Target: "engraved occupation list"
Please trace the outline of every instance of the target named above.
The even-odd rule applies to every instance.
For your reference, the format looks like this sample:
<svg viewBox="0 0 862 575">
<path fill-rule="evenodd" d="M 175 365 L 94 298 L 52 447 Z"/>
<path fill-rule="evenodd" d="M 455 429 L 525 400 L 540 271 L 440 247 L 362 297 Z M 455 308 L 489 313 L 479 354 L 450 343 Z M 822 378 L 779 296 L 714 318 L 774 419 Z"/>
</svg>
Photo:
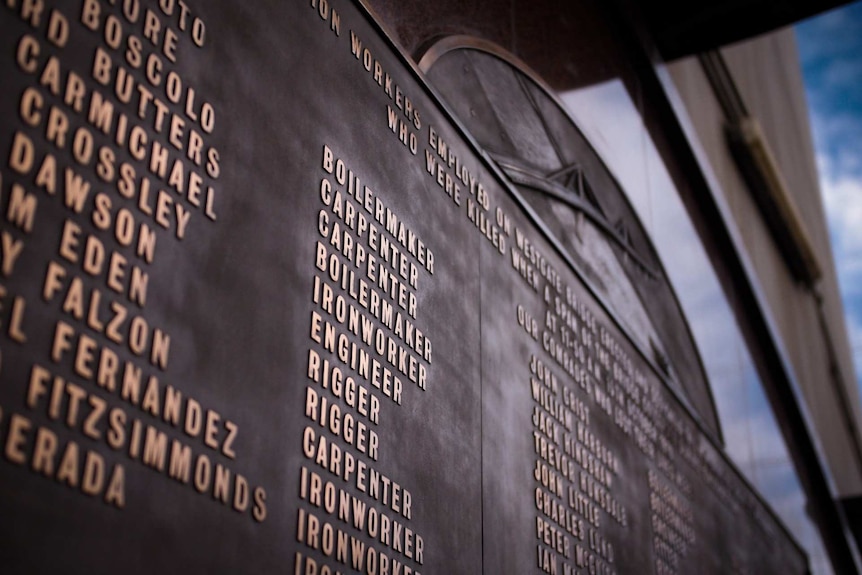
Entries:
<svg viewBox="0 0 862 575">
<path fill-rule="evenodd" d="M 3 0 L 0 18 L 0 474 L 0 559 L 9 572 L 282 572 L 298 574 L 541 573 L 577 574 L 724 572 L 716 556 L 746 572 L 804 572 L 805 557 L 600 303 L 557 244 L 426 87 L 424 81 L 359 3 L 342 0 L 236 2 L 225 0 Z"/>
</svg>

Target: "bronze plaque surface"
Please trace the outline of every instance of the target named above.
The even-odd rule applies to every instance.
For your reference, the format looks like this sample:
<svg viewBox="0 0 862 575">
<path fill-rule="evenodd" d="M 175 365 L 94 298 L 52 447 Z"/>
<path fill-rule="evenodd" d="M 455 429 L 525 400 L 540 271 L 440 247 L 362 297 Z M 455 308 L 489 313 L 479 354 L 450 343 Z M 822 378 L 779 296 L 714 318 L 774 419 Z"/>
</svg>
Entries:
<svg viewBox="0 0 862 575">
<path fill-rule="evenodd" d="M 347 2 L 107 1 L 33 2 L 6 1 L 0 17 L 0 265 L 0 559 L 4 572 L 465 573 L 805 572 L 805 557 L 624 336 L 517 196 L 474 148 L 360 6 Z"/>
</svg>

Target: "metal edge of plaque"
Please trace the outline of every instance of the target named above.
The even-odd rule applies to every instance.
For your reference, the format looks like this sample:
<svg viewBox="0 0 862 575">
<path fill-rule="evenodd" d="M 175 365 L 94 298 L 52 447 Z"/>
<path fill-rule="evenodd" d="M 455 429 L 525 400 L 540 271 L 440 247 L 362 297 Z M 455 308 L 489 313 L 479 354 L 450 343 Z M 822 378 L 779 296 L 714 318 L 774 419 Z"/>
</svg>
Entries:
<svg viewBox="0 0 862 575">
<path fill-rule="evenodd" d="M 473 50 L 491 55 L 514 67 L 536 84 L 581 134 L 595 154 L 608 176 L 622 193 L 623 202 L 631 211 L 644 233 L 648 246 L 654 253 L 678 311 L 687 335 L 696 353 L 696 360 L 704 378 L 713 416 L 718 424 L 716 428 L 717 435 L 704 423 L 702 418 L 689 401 L 675 386 L 669 384 L 667 375 L 656 364 L 652 356 L 632 337 L 616 311 L 594 287 L 588 276 L 583 272 L 569 255 L 568 251 L 549 229 L 489 155 L 471 136 L 469 140 L 495 168 L 495 173 L 504 179 L 506 189 L 517 198 L 518 203 L 529 213 L 530 217 L 600 304 L 667 388 L 685 408 L 702 432 L 714 439 L 723 449 L 725 442 L 721 422 L 717 412 L 714 396 L 696 341 L 675 289 L 667 274 L 660 256 L 631 203 L 625 190 L 600 153 L 589 142 L 557 95 L 537 73 L 525 62 L 495 43 L 484 39 L 466 35 L 453 35 L 439 38 L 424 49 L 417 65 L 423 76 L 423 83 L 429 84 L 424 76 L 434 63 L 449 52 L 461 49 Z M 432 87 L 431 91 L 448 115 L 453 116 L 452 112 Z M 457 119 L 453 119 L 459 129 L 468 132 Z"/>
<path fill-rule="evenodd" d="M 539 216 L 484 149 L 470 136 L 471 144 L 478 147 L 483 157 L 493 165 L 495 174 L 504 179 L 505 189 L 516 198 L 519 203 L 580 280 L 585 284 L 592 295 L 631 342 L 633 346 L 663 383 L 685 407 L 701 431 L 712 438 L 723 447 L 724 440 L 711 387 L 707 385 L 712 412 L 719 423 L 717 430 L 718 436 L 708 427 L 686 397 L 668 382 L 668 378 L 656 364 L 653 358 L 630 334 L 616 311 L 594 287 L 592 283 L 570 256 L 567 250 Z M 532 70 L 525 62 L 493 42 L 466 35 L 455 35 L 441 38 L 428 47 L 419 60 L 418 66 L 423 76 L 439 58 L 454 50 L 467 49 L 486 53 L 498 58 L 511 65 L 535 82 L 571 122 L 580 131 L 563 104 L 537 73 Z M 688 336 L 694 342 L 688 320 L 681 307 L 672 283 L 667 281 Z M 620 190 L 624 189 L 599 153 L 593 149 L 609 177 Z M 655 253 L 663 275 L 668 276 L 649 235 L 645 233 L 650 248 Z M 697 363 L 707 380 L 701 357 L 697 345 L 692 345 L 697 351 Z M 638 224 L 643 227 L 627 197 L 623 192 L 623 200 L 636 216 Z M 453 114 L 444 101 L 437 101 L 449 116 Z M 455 119 L 458 129 L 468 133 L 459 120 Z M 435 98 L 441 98 L 432 87 L 431 91 Z"/>
<path fill-rule="evenodd" d="M 711 438 L 713 445 L 719 447 L 723 452 L 723 437 L 720 426 L 718 438 L 707 426 L 687 398 L 668 382 L 667 376 L 658 367 L 650 354 L 630 336 L 629 330 L 621 320 L 618 313 L 595 288 L 588 276 L 582 271 L 556 236 L 549 230 L 541 217 L 535 213 L 531 205 L 523 197 L 484 149 L 470 137 L 471 144 L 478 146 L 482 156 L 492 164 L 495 174 L 504 179 L 504 189 L 514 196 L 553 247 L 566 262 L 579 280 L 583 282 L 591 295 L 595 298 L 614 323 L 626 336 L 633 346 L 679 403 L 685 406 L 686 410 L 703 433 Z M 515 67 L 536 83 L 573 124 L 578 127 L 557 97 L 542 79 L 524 62 L 493 42 L 465 35 L 457 35 L 442 38 L 430 46 L 424 53 L 418 65 L 424 74 L 439 58 L 452 51 L 460 49 L 468 49 L 488 53 Z M 680 316 L 690 338 L 692 332 L 686 315 L 682 312 L 678 297 L 672 283 L 668 280 L 667 284 L 673 295 L 675 302 L 680 309 Z M 593 149 L 609 177 L 620 190 L 624 190 L 597 150 Z M 699 368 L 704 369 L 697 345 L 693 345 L 698 352 L 697 358 Z M 711 387 L 707 386 L 713 410 L 715 406 Z M 657 257 L 663 274 L 667 277 L 661 259 Z M 655 250 L 649 235 L 645 233 L 651 249 Z M 622 195 L 626 205 L 631 208 L 627 195 Z M 458 127 L 468 133 L 456 118 Z M 451 114 L 445 102 L 439 102 Z"/>
</svg>

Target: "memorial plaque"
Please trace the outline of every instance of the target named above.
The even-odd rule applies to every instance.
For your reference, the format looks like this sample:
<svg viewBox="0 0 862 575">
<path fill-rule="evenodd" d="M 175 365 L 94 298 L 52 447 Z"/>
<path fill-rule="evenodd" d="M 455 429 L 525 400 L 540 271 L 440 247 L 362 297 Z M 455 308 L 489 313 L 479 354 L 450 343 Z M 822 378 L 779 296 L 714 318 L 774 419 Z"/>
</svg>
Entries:
<svg viewBox="0 0 862 575">
<path fill-rule="evenodd" d="M 807 558 L 721 453 L 716 444 L 575 269 L 572 258 L 442 104 L 360 4 L 334 0 L 283 2 L 88 0 L 61 2 L 8 0 L 0 18 L 0 415 L 0 560 L 5 572 L 105 572 L 354 573 L 804 573 Z"/>
</svg>

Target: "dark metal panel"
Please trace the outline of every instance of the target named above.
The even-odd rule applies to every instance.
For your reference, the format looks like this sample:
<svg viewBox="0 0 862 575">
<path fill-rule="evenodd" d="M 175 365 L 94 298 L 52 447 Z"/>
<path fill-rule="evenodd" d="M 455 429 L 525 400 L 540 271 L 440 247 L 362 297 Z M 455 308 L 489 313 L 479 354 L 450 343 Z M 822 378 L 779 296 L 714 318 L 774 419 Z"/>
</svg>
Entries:
<svg viewBox="0 0 862 575">
<path fill-rule="evenodd" d="M 0 559 L 8 572 L 324 572 L 324 568 L 382 573 L 385 555 L 423 573 L 510 572 L 499 556 L 526 563 L 555 540 L 536 530 L 533 411 L 526 352 L 542 355 L 538 342 L 518 327 L 517 302 L 539 319 L 549 304 L 510 265 L 516 225 L 584 304 L 579 313 L 596 316 L 588 331 L 613 338 L 594 340 L 580 362 L 606 363 L 608 346 L 631 358 L 661 410 L 639 425 L 694 425 L 578 280 L 563 251 L 421 83 L 371 21 L 351 3 L 335 1 L 304 4 L 208 2 L 193 6 L 183 29 L 180 13 L 166 14 L 156 5 L 126 22 L 119 7 L 87 0 L 74 10 L 56 2 L 31 27 L 8 2 L 0 20 L 4 94 L 0 101 L 0 201 L 4 252 L 0 395 Z M 672 458 L 683 478 L 659 459 L 647 461 L 613 420 L 592 408 L 591 432 L 621 455 L 611 494 L 629 507 L 627 527 L 583 508 L 614 547 L 614 570 L 631 572 L 656 559 L 647 469 L 659 470 L 679 485 L 690 482 L 697 542 L 679 569 L 726 573 L 730 552 L 756 572 L 803 572 L 804 556 L 705 438 L 694 431 L 672 436 L 690 457 Z M 168 110 L 164 118 L 143 91 L 125 103 L 112 86 L 121 65 Z M 578 488 L 598 505 L 612 505 L 593 482 L 609 475 L 587 462 L 588 479 L 578 474 Z M 115 104 L 110 128 L 102 134 L 88 108 L 96 92 Z M 53 48 L 46 36 L 53 7 L 69 21 L 69 40 Z M 441 177 L 427 173 L 441 135 L 452 147 Z M 607 366 L 581 401 L 610 406 L 597 389 L 613 387 Z M 707 486 L 686 461 L 709 466 L 722 478 L 714 489 Z M 156 235 L 153 256 L 129 237 L 145 225 Z M 71 192 L 77 175 L 91 186 L 78 211 Z M 49 54 L 58 56 L 60 90 L 52 94 Z M 110 56 L 111 80 L 101 84 L 99 47 Z M 117 26 L 138 39 L 111 49 Z M 133 265 L 149 280 L 129 294 Z M 99 33 L 80 23 L 99 6 Z M 587 542 L 611 564 L 609 548 L 595 537 Z M 194 46 L 195 18 L 206 24 L 205 40 Z M 199 166 L 193 148 L 191 129 L 198 131 L 203 154 Z M 35 199 L 33 228 L 29 223 L 24 193 Z M 168 163 L 161 173 L 157 143 L 167 150 Z M 190 174 L 200 173 L 202 190 L 197 200 Z M 202 102 L 212 104 L 216 122 L 210 127 Z M 176 63 L 167 30 L 177 31 Z M 184 85 L 177 103 L 166 86 Z M 384 269 L 393 274 L 387 287 L 378 282 Z M 22 138 L 33 142 L 32 166 Z M 157 327 L 164 336 L 151 353 Z M 733 512 L 737 499 L 751 512 Z"/>
</svg>

